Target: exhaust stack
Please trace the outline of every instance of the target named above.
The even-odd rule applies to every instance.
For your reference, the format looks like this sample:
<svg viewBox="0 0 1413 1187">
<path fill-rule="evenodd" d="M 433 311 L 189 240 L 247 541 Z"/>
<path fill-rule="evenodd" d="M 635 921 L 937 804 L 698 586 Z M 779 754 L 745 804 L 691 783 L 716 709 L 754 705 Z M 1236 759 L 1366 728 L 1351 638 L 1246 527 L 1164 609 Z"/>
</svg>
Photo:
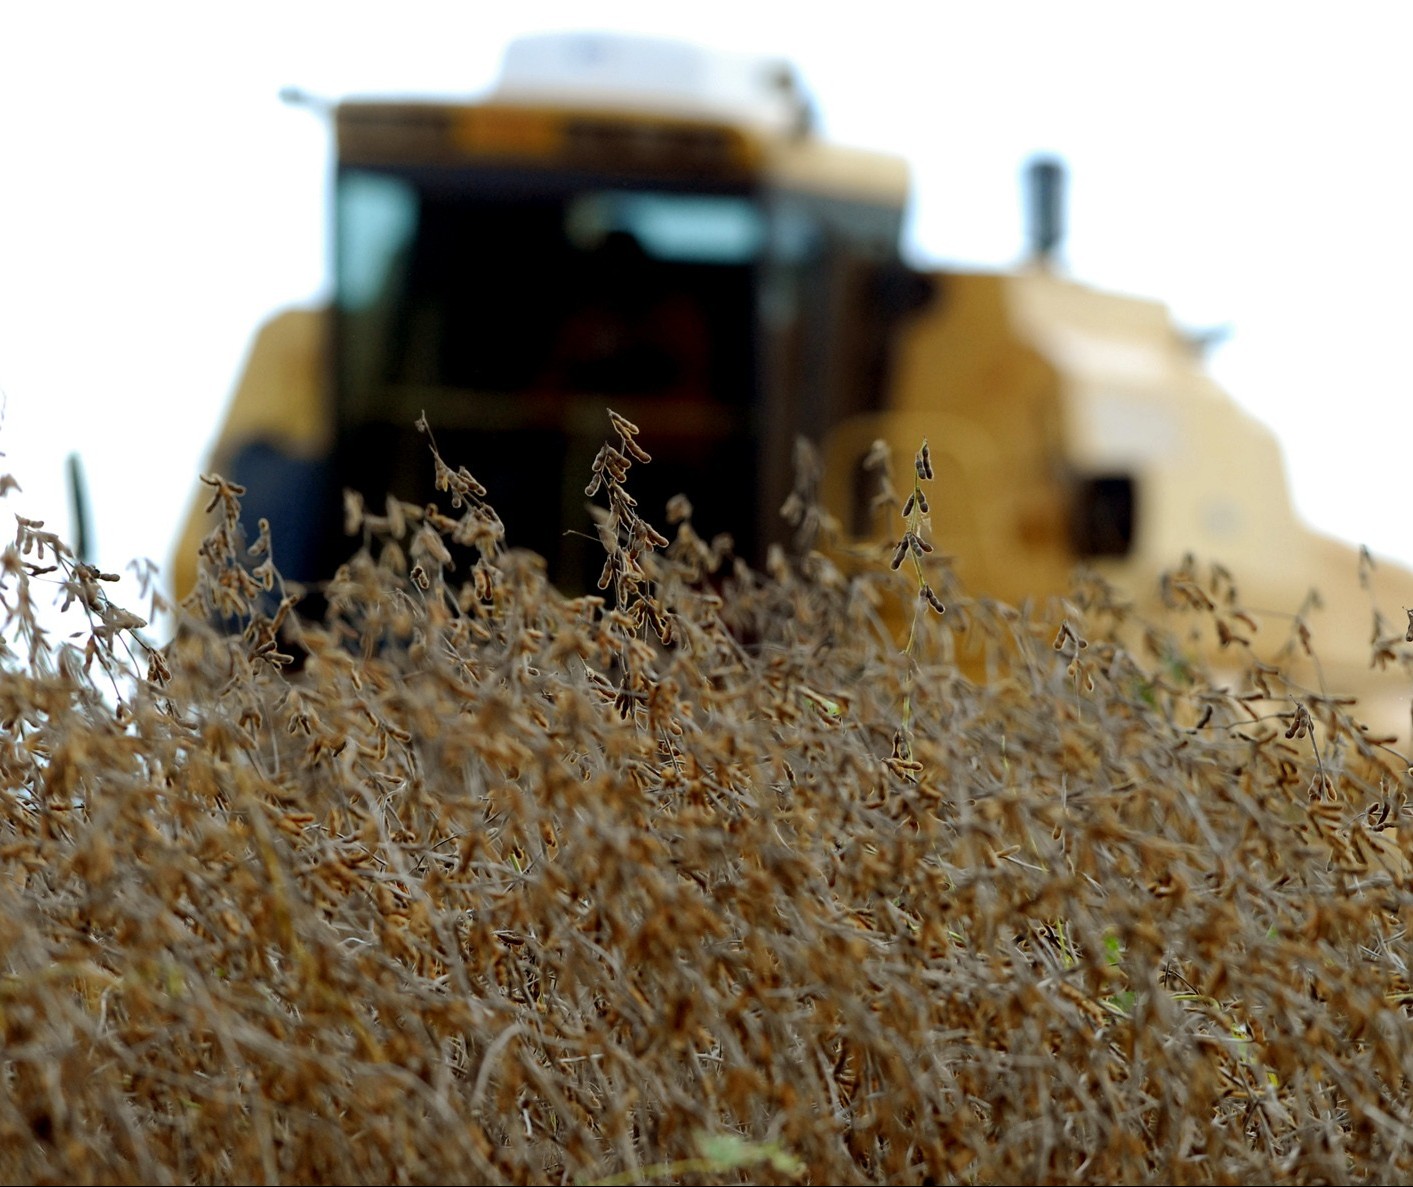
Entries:
<svg viewBox="0 0 1413 1187">
<path fill-rule="evenodd" d="M 1064 211 L 1063 206 L 1065 173 L 1063 165 L 1057 158 L 1036 157 L 1027 166 L 1027 194 L 1029 210 L 1029 235 L 1031 259 L 1042 267 L 1050 268 L 1064 235 Z"/>
</svg>

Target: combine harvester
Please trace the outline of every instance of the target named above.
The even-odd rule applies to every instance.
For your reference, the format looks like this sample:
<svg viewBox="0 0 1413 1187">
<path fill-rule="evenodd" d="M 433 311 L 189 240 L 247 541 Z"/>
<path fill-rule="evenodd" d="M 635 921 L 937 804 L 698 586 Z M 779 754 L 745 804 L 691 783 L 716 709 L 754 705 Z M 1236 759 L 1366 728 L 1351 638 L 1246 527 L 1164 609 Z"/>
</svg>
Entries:
<svg viewBox="0 0 1413 1187">
<path fill-rule="evenodd" d="M 541 553 L 562 588 L 591 589 L 603 562 L 583 491 L 612 408 L 637 424 L 655 461 L 632 475 L 642 513 L 661 526 L 669 496 L 687 494 L 699 534 L 731 533 L 738 555 L 756 564 L 791 532 L 778 513 L 793 485 L 796 437 L 815 440 L 824 459 L 824 500 L 844 529 L 840 554 L 889 555 L 877 539 L 898 529 L 872 514 L 876 477 L 863 466 L 876 439 L 891 446 L 896 473 L 907 473 L 924 437 L 933 450 L 933 538 L 968 593 L 1012 601 L 1068 591 L 1077 563 L 1092 566 L 1132 598 L 1139 613 L 1157 614 L 1161 576 L 1188 555 L 1227 566 L 1272 652 L 1314 588 L 1323 606 L 1308 617 L 1322 665 L 1311 685 L 1361 695 L 1367 721 L 1406 736 L 1409 720 L 1407 674 L 1371 670 L 1372 605 L 1396 617 L 1413 604 L 1413 574 L 1384 563 L 1370 572 L 1355 548 L 1310 531 L 1293 512 L 1277 441 L 1205 376 L 1199 351 L 1160 304 L 1085 288 L 1051 268 L 1058 232 L 1058 167 L 1039 162 L 1031 260 L 1013 272 L 914 271 L 899 253 L 910 179 L 903 160 L 823 143 L 789 64 L 708 53 L 683 44 L 575 33 L 526 38 L 510 46 L 497 87 L 478 102 L 343 101 L 331 109 L 337 156 L 333 196 L 335 291 L 329 308 L 285 310 L 260 330 L 208 466 L 248 487 L 247 522 L 269 518 L 282 573 L 305 584 L 327 578 L 351 548 L 342 526 L 343 489 L 425 503 L 434 497 L 427 441 L 413 426 L 424 411 L 444 456 L 476 474 L 505 523 L 508 544 Z M 178 597 L 192 591 L 197 540 L 207 527 L 196 502 L 173 567 Z"/>
</svg>

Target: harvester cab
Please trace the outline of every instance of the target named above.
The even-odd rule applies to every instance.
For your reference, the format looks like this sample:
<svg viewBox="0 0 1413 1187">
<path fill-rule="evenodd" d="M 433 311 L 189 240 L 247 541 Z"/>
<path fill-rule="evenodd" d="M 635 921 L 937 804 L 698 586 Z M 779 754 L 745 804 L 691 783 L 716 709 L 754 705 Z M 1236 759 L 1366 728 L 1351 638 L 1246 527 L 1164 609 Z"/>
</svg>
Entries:
<svg viewBox="0 0 1413 1187">
<path fill-rule="evenodd" d="M 754 564 L 790 533 L 779 512 L 792 487 L 796 438 L 812 438 L 823 453 L 823 499 L 843 530 L 841 554 L 858 554 L 896 530 L 874 508 L 876 477 L 864 463 L 880 439 L 904 471 L 924 437 L 935 458 L 934 537 L 969 592 L 1010 600 L 1067 591 L 1076 562 L 1091 563 L 1141 602 L 1185 553 L 1223 562 L 1240 575 L 1247 602 L 1289 617 L 1316 587 L 1328 608 L 1319 628 L 1328 682 L 1350 688 L 1369 673 L 1369 602 L 1355 549 L 1308 531 L 1293 514 L 1276 439 L 1212 384 L 1192 343 L 1160 304 L 1097 291 L 1062 277 L 1052 261 L 1060 236 L 1059 169 L 1044 161 L 1032 173 L 1038 201 L 1030 260 L 1010 272 L 914 271 L 900 255 L 910 179 L 902 159 L 828 144 L 812 128 L 809 104 L 786 63 L 725 56 L 674 43 L 578 33 L 527 38 L 510 47 L 496 88 L 479 102 L 344 101 L 332 107 L 334 292 L 327 308 L 281 312 L 258 333 L 209 466 L 247 486 L 246 521 L 270 520 L 277 564 L 288 579 L 315 584 L 347 556 L 341 492 L 432 502 L 433 468 L 416 420 L 425 413 L 443 456 L 476 475 L 505 523 L 507 543 L 542 554 L 552 579 L 566 590 L 592 590 L 603 560 L 583 491 L 613 409 L 638 425 L 655 462 L 633 473 L 634 492 L 645 518 L 661 525 L 669 498 L 686 494 L 700 535 L 731 534 L 737 555 Z M 1413 606 L 1413 575 L 1381 565 L 1372 594 L 1386 607 Z M 194 511 L 174 565 L 177 596 L 191 591 L 202 516 Z"/>
<path fill-rule="evenodd" d="M 882 406 L 895 327 L 921 296 L 898 255 L 908 176 L 899 159 L 826 145 L 809 132 L 809 108 L 787 64 L 703 53 L 690 46 L 586 35 L 527 39 L 510 47 L 497 89 L 481 103 L 340 102 L 334 109 L 334 297 L 328 309 L 281 313 L 260 332 L 221 433 L 215 468 L 249 488 L 248 520 L 270 519 L 280 570 L 298 582 L 325 578 L 347 553 L 340 504 L 344 487 L 365 493 L 376 507 L 385 491 L 417 503 L 431 500 L 433 475 L 426 440 L 413 426 L 424 412 L 443 455 L 476 474 L 505 522 L 508 543 L 540 553 L 562 587 L 592 588 L 603 562 L 583 495 L 593 459 L 606 434 L 608 406 L 638 425 L 655 461 L 635 474 L 635 497 L 657 523 L 668 498 L 685 493 L 702 534 L 730 533 L 738 555 L 759 562 L 767 545 L 788 535 L 777 513 L 790 488 L 795 437 Z M 178 554 L 178 594 L 191 588 L 196 521 Z"/>
</svg>

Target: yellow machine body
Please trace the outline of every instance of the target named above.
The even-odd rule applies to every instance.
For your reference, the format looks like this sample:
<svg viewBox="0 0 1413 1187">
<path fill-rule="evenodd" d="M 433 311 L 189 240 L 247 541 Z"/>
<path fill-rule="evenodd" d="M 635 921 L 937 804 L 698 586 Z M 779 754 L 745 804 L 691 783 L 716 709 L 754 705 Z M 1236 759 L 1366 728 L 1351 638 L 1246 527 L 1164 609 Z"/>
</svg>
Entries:
<svg viewBox="0 0 1413 1187">
<path fill-rule="evenodd" d="M 924 437 L 935 460 L 931 520 L 936 542 L 968 592 L 1010 601 L 1066 591 L 1077 563 L 1094 566 L 1147 610 L 1156 611 L 1160 577 L 1188 554 L 1229 567 L 1266 638 L 1279 639 L 1313 588 L 1324 606 L 1311 617 L 1327 689 L 1377 696 L 1381 726 L 1407 731 L 1407 680 L 1370 673 L 1372 604 L 1392 616 L 1413 605 L 1413 573 L 1382 563 L 1369 575 L 1354 547 L 1313 532 L 1294 515 L 1277 440 L 1208 379 L 1199 353 L 1160 304 L 1078 285 L 1039 261 L 1004 273 L 911 270 L 897 248 L 909 183 L 902 160 L 825 145 L 808 130 L 799 106 L 776 102 L 766 118 L 617 95 L 592 99 L 505 87 L 484 104 L 347 102 L 336 109 L 338 291 L 328 308 L 280 312 L 258 334 L 208 466 L 238 480 L 298 471 L 299 484 L 276 480 L 268 510 L 296 580 L 326 576 L 340 487 L 357 486 L 375 505 L 384 490 L 421 499 L 432 469 L 411 425 L 425 411 L 447 456 L 478 474 L 507 523 L 508 543 L 537 547 L 563 585 L 582 584 L 593 542 L 582 489 L 612 408 L 640 425 L 660 481 L 641 501 L 650 519 L 679 482 L 702 514 L 716 505 L 749 560 L 789 534 L 777 515 L 792 482 L 790 455 L 797 434 L 814 438 L 824 455 L 824 499 L 844 529 L 844 553 L 864 551 L 900 527 L 876 516 L 863 460 L 881 438 L 903 474 Z M 626 274 L 592 263 L 624 237 L 635 241 L 636 316 L 673 339 L 671 365 L 598 381 L 548 364 L 578 314 L 566 296 L 575 276 L 612 289 Z M 176 594 L 189 593 L 203 520 L 195 505 L 174 563 Z M 701 317 L 699 343 L 662 313 L 685 295 Z M 493 357 L 515 338 L 499 369 L 476 364 L 476 350 Z M 522 526 L 511 518 L 524 501 L 533 503 Z M 543 212 L 543 240 L 526 212 Z M 379 207 L 384 190 L 404 204 Z M 433 223 L 443 240 L 423 242 Z"/>
</svg>

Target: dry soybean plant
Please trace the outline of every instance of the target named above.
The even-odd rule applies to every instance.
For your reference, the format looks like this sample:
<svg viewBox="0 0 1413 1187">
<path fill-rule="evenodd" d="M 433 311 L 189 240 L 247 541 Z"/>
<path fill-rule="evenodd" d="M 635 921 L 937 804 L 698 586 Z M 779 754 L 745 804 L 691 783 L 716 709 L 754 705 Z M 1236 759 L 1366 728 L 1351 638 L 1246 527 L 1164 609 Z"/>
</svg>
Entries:
<svg viewBox="0 0 1413 1187">
<path fill-rule="evenodd" d="M 925 545 L 925 448 L 904 509 L 903 567 L 845 577 L 816 536 L 754 573 L 696 534 L 682 499 L 660 533 L 631 492 L 652 445 L 618 415 L 589 480 L 606 561 L 599 592 L 569 598 L 548 585 L 541 561 L 516 549 L 475 477 L 434 455 L 441 505 L 348 503 L 353 555 L 324 591 L 328 614 L 309 622 L 278 573 L 279 539 L 240 537 L 238 486 L 211 478 L 217 526 L 202 549 L 200 581 L 171 643 L 156 649 L 60 540 L 24 518 L 4 555 L 0 847 L 0 1179 L 11 1182 L 536 1182 L 1083 1183 L 1386 1182 L 1413 1179 L 1408 776 L 1404 761 L 1369 743 L 1340 701 L 1303 696 L 1253 659 L 1244 685 L 1213 682 L 1158 623 L 1136 629 L 1112 589 L 1082 573 L 1069 597 L 1017 608 L 971 599 Z M 1174 614 L 1236 622 L 1224 572 L 1191 564 L 1173 576 Z M 38 589 L 59 588 L 81 630 L 60 640 L 38 627 Z M 989 654 L 984 680 L 954 661 L 959 629 Z M 790 510 L 797 524 L 824 525 L 805 482 Z"/>
</svg>

